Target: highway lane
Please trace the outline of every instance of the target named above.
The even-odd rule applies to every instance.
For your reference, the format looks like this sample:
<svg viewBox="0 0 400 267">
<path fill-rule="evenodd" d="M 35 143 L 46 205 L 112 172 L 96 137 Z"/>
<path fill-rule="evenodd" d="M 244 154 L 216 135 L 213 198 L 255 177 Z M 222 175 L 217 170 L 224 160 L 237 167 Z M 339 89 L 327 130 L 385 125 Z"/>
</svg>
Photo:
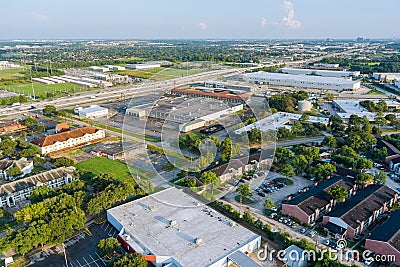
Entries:
<svg viewBox="0 0 400 267">
<path fill-rule="evenodd" d="M 95 103 L 110 101 L 114 101 L 118 99 L 122 96 L 126 98 L 131 97 L 145 95 L 156 92 L 160 92 L 160 94 L 175 87 L 182 86 L 198 81 L 209 79 L 218 76 L 232 75 L 244 72 L 247 69 L 225 69 L 223 70 L 216 70 L 173 79 L 166 81 L 156 82 L 152 82 L 131 86 L 127 88 L 125 87 L 116 88 L 102 91 L 93 91 L 77 95 L 73 95 L 69 97 L 64 97 L 52 100 L 46 100 L 39 102 L 31 102 L 23 104 L 17 107 L 7 107 L 0 109 L 0 115 L 16 115 L 24 113 L 32 107 L 30 106 L 34 106 L 36 110 L 42 109 L 47 105 L 53 105 L 59 108 L 73 107 L 79 105 L 85 105 Z"/>
</svg>

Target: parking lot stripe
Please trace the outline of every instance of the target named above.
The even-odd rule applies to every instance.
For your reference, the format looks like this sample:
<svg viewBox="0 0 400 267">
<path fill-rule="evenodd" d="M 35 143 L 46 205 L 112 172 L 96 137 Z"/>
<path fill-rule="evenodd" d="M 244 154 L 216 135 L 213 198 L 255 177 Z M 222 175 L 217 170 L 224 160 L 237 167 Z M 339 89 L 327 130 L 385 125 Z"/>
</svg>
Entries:
<svg viewBox="0 0 400 267">
<path fill-rule="evenodd" d="M 96 265 L 97 267 L 101 267 L 97 264 L 96 260 L 94 260 L 92 256 L 89 254 L 89 256 L 93 261 Z"/>
<path fill-rule="evenodd" d="M 83 257 L 82 257 L 85 262 L 86 262 L 87 266 L 90 266 L 90 262 L 89 264 L 88 261 Z"/>
<path fill-rule="evenodd" d="M 104 261 L 96 251 L 95 253 L 97 256 L 102 262 L 106 267 L 106 263 Z"/>
<path fill-rule="evenodd" d="M 76 262 L 80 265 L 78 266 L 83 267 L 85 265 L 80 264 L 80 263 L 77 259 Z"/>
</svg>

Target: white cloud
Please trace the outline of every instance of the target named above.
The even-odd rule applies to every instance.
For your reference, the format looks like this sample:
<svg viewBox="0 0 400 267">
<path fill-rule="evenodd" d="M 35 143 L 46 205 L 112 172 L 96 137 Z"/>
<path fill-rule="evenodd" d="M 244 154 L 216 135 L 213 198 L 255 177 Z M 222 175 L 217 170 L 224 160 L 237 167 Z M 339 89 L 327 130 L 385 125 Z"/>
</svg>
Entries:
<svg viewBox="0 0 400 267">
<path fill-rule="evenodd" d="M 49 18 L 48 15 L 40 13 L 32 13 L 33 18 L 39 21 L 44 21 L 42 22 L 48 21 Z"/>
<path fill-rule="evenodd" d="M 203 30 L 207 30 L 208 29 L 208 25 L 204 22 L 200 22 L 197 26 L 199 27 L 199 29 Z"/>
<path fill-rule="evenodd" d="M 264 17 L 262 17 L 261 20 L 261 27 L 263 27 L 263 28 L 267 26 L 267 19 Z"/>
<path fill-rule="evenodd" d="M 283 24 L 287 27 L 292 29 L 296 29 L 302 26 L 300 21 L 295 19 L 295 15 L 293 3 L 291 1 L 285 0 L 283 6 L 287 13 L 286 16 L 283 17 Z"/>
</svg>

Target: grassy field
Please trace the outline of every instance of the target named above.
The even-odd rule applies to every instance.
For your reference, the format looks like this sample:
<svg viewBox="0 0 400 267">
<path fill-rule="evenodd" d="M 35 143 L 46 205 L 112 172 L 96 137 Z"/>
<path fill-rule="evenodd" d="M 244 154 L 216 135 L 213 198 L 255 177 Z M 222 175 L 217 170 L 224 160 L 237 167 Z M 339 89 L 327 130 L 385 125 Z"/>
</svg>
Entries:
<svg viewBox="0 0 400 267">
<path fill-rule="evenodd" d="M 25 72 L 23 68 L 19 68 L 17 69 L 12 69 L 4 70 L 0 70 L 0 80 L 2 79 L 6 79 L 21 78 L 25 77 Z"/>
<path fill-rule="evenodd" d="M 64 92 L 81 90 L 84 87 L 76 85 L 67 83 L 63 84 L 59 84 L 47 85 L 39 83 L 34 82 L 33 85 L 34 85 L 35 95 L 39 95 L 45 93 L 52 93 L 56 92 L 57 93 Z M 25 95 L 32 94 L 32 87 L 31 83 L 26 83 L 28 84 L 24 84 L 8 85 L 0 86 L 0 89 L 6 90 L 18 93 L 25 94 Z"/>
<path fill-rule="evenodd" d="M 77 164 L 76 167 L 79 170 L 88 171 L 86 172 L 91 172 L 96 175 L 103 173 L 110 173 L 114 175 L 117 179 L 124 182 L 130 180 L 134 176 L 136 176 L 136 172 L 140 177 L 145 178 L 150 178 L 154 176 L 154 174 L 150 172 L 141 169 L 133 166 L 129 166 L 124 163 L 106 158 L 94 158 Z M 134 175 L 131 174 L 130 169 L 134 174 Z"/>
<path fill-rule="evenodd" d="M 203 72 L 208 71 L 208 69 L 192 69 L 186 70 L 185 68 L 181 69 L 175 68 L 166 68 L 162 67 L 158 68 L 155 68 L 147 70 L 126 70 L 114 72 L 118 74 L 131 76 L 141 78 L 147 79 L 151 79 L 157 81 L 161 81 L 171 79 L 188 75 L 191 75 Z"/>
</svg>

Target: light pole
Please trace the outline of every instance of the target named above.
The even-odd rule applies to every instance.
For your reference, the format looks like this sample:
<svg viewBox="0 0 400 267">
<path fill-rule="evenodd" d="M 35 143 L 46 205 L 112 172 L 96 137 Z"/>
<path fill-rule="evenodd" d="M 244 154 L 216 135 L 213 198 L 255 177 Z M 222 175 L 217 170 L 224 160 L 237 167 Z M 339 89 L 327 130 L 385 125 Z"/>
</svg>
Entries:
<svg viewBox="0 0 400 267">
<path fill-rule="evenodd" d="M 68 267 L 68 263 L 66 253 L 65 246 L 63 242 L 62 245 L 64 252 L 64 256 L 66 267 Z"/>
</svg>

